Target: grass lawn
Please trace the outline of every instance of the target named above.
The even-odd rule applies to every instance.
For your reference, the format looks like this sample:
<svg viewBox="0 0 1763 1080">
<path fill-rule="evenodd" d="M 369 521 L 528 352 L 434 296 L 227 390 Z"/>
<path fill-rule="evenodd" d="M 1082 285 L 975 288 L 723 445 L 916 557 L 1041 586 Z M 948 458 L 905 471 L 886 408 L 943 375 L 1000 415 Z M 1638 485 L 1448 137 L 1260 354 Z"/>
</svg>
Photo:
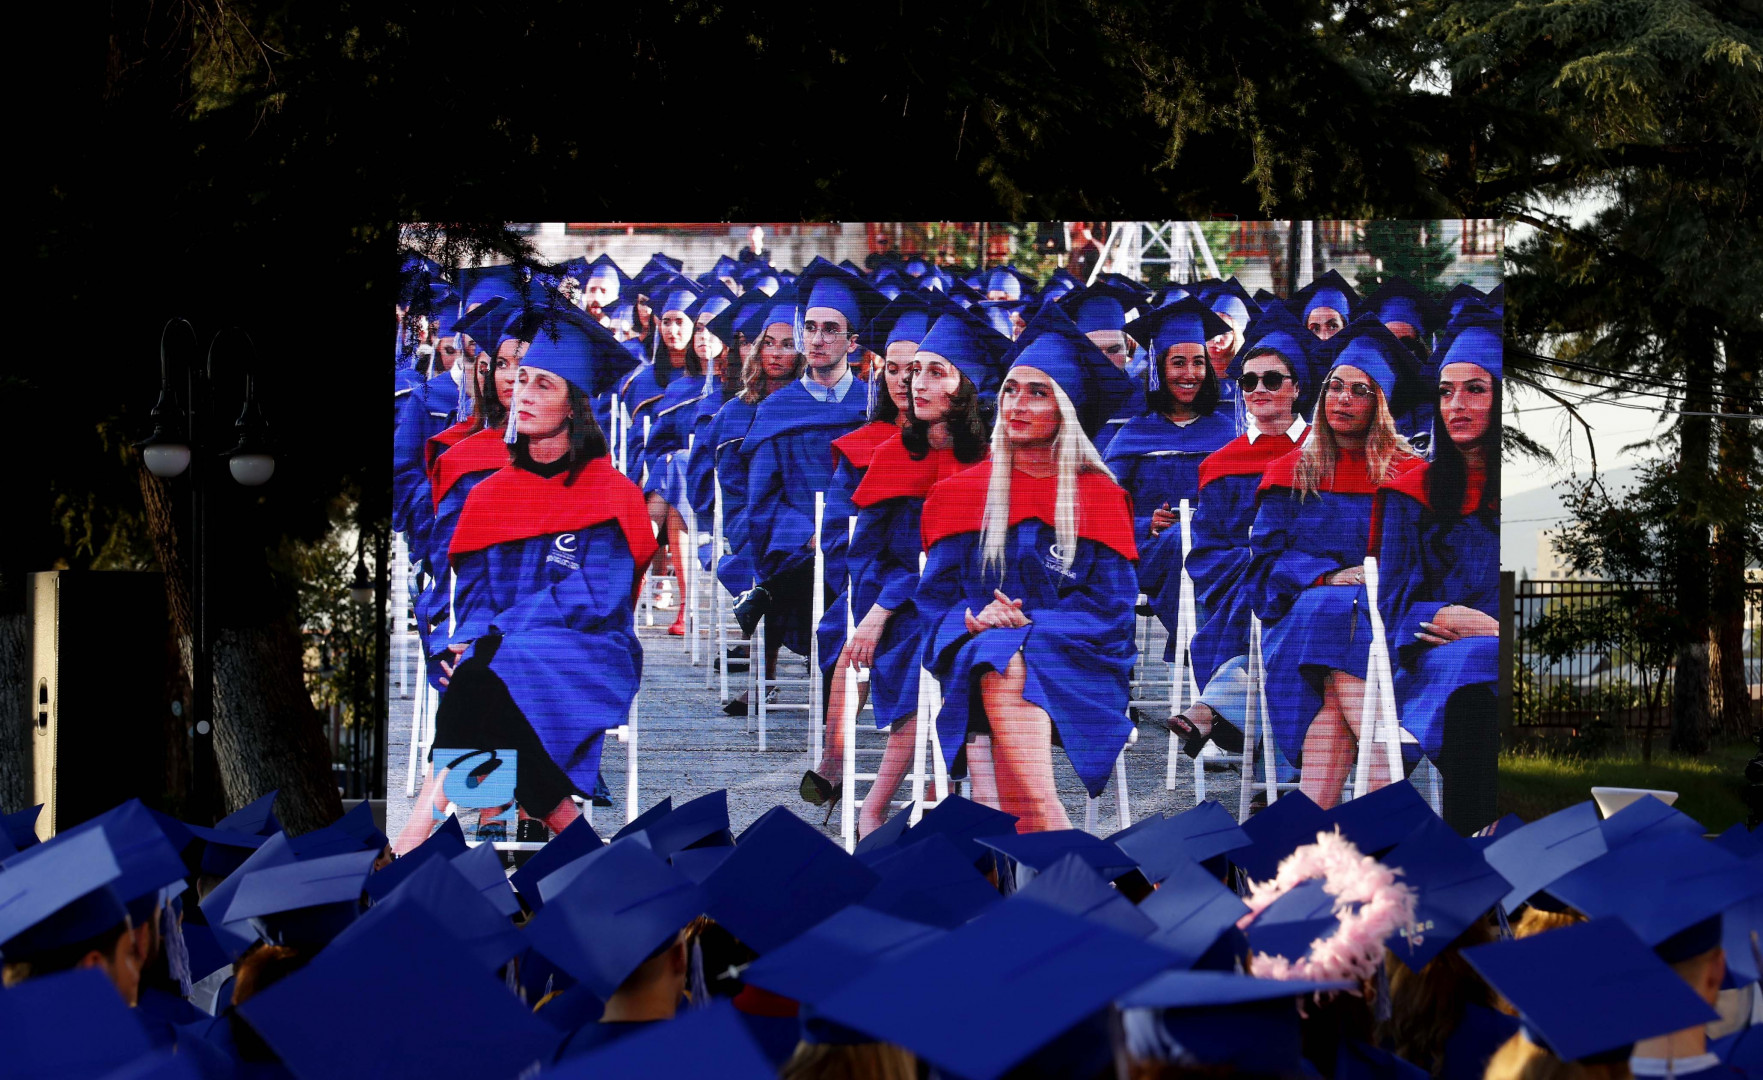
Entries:
<svg viewBox="0 0 1763 1080">
<path fill-rule="evenodd" d="M 1591 760 L 1576 760 L 1527 749 L 1505 751 L 1499 756 L 1499 813 L 1513 812 L 1528 822 L 1590 798 L 1591 786 L 1611 786 L 1661 789 L 1679 792 L 1675 807 L 1702 823 L 1711 832 L 1718 832 L 1748 817 L 1743 797 L 1745 763 L 1757 752 L 1749 743 L 1716 748 L 1696 758 L 1655 750 L 1651 765 L 1642 764 L 1638 750 Z"/>
</svg>

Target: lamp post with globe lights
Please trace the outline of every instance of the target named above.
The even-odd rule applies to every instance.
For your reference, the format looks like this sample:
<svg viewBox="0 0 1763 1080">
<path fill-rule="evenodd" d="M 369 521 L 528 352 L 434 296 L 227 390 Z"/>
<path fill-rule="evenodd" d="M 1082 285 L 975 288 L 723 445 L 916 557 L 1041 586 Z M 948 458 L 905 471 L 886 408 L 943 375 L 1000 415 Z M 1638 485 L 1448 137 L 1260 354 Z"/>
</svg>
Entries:
<svg viewBox="0 0 1763 1080">
<path fill-rule="evenodd" d="M 253 372 L 246 368 L 244 402 L 233 427 L 233 446 L 217 454 L 212 447 L 220 433 L 206 430 L 214 400 L 214 356 L 219 339 L 231 330 L 244 336 L 255 360 L 255 345 L 247 332 L 232 326 L 216 332 L 210 340 L 204 364 L 188 363 L 185 368 L 185 396 L 180 400 L 174 388 L 166 346 L 167 336 L 174 325 L 181 325 L 199 348 L 200 340 L 190 321 L 173 317 L 162 330 L 160 346 L 161 391 L 152 413 L 153 433 L 139 445 L 147 469 L 165 481 L 189 473 L 192 518 L 190 568 L 192 730 L 197 757 L 192 795 L 204 806 L 206 779 L 213 749 L 213 661 L 210 625 L 205 601 L 207 569 L 206 536 L 206 488 L 211 470 L 205 467 L 204 457 L 225 456 L 232 479 L 244 487 L 259 487 L 273 477 L 276 461 L 256 398 Z"/>
</svg>

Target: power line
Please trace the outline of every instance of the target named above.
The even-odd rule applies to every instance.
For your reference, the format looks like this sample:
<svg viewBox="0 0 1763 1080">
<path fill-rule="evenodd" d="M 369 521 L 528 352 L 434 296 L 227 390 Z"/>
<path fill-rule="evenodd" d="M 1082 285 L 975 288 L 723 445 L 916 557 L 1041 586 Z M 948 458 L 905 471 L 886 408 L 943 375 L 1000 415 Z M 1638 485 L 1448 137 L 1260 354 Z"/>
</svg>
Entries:
<svg viewBox="0 0 1763 1080">
<path fill-rule="evenodd" d="M 1643 378 L 1633 373 L 1545 355 L 1525 350 L 1514 350 L 1526 357 L 1584 373 L 1602 376 L 1608 379 L 1624 382 L 1643 382 Z M 1657 375 L 1647 377 L 1646 385 L 1686 392 L 1689 388 L 1688 381 Z M 1757 399 L 1730 393 L 1725 396 L 1735 397 L 1751 407 L 1758 404 Z M 1597 383 L 1589 383 L 1551 372 L 1549 376 L 1586 385 L 1602 385 Z M 1639 390 L 1628 390 L 1633 393 L 1647 393 Z"/>
</svg>

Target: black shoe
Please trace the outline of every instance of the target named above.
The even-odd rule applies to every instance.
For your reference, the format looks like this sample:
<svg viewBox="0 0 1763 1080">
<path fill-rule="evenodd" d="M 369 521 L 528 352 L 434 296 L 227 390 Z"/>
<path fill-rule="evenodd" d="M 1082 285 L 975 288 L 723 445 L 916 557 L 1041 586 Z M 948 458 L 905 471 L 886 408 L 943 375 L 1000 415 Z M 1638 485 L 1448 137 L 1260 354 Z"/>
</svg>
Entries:
<svg viewBox="0 0 1763 1080">
<path fill-rule="evenodd" d="M 1224 752 L 1232 754 L 1240 754 L 1244 751 L 1245 740 L 1243 732 L 1232 723 L 1215 714 L 1210 736 L 1211 740 Z"/>
<path fill-rule="evenodd" d="M 835 805 L 842 796 L 842 785 L 836 785 L 811 769 L 804 773 L 799 789 L 800 796 L 812 806 Z"/>
<path fill-rule="evenodd" d="M 747 696 L 744 694 L 724 704 L 723 711 L 731 717 L 745 717 L 749 710 Z"/>
<path fill-rule="evenodd" d="M 1135 605 L 1135 613 L 1140 616 L 1149 617 L 1155 615 L 1155 610 L 1150 603 L 1141 604 Z"/>
<path fill-rule="evenodd" d="M 517 841 L 525 843 L 544 843 L 550 839 L 548 828 L 543 821 L 531 817 L 520 820 L 517 830 Z"/>
<path fill-rule="evenodd" d="M 768 609 L 771 597 L 769 592 L 763 586 L 756 586 L 742 594 L 735 600 L 732 610 L 744 633 L 748 635 L 753 634 Z"/>
<path fill-rule="evenodd" d="M 1208 734 L 1201 733 L 1183 716 L 1178 714 L 1168 717 L 1165 724 L 1172 733 L 1183 739 L 1182 752 L 1191 759 L 1197 759 L 1209 738 Z"/>
</svg>

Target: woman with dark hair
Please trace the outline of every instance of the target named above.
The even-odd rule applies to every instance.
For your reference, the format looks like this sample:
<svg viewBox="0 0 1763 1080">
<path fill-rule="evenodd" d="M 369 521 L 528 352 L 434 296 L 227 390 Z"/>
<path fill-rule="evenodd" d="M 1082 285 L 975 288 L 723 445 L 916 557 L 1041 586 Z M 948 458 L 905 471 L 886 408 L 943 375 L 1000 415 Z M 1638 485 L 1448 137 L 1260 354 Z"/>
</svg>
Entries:
<svg viewBox="0 0 1763 1080">
<path fill-rule="evenodd" d="M 1000 808 L 1016 816 L 1021 833 L 1070 827 L 1055 786 L 1051 749 L 1059 741 L 1091 797 L 1101 793 L 1133 726 L 1126 714 L 1129 678 L 1136 652 L 1132 630 L 1136 584 L 1130 500 L 1107 472 L 1080 417 L 1106 417 L 1135 390 L 1130 378 L 1112 364 L 1056 306 L 1042 310 L 1007 358 L 989 460 L 936 484 L 925 503 L 921 528 L 927 561 L 913 602 L 926 629 L 922 665 L 938 678 L 944 698 L 937 720 L 941 749 L 952 769 L 970 735 L 990 734 Z"/>
<path fill-rule="evenodd" d="M 1150 343 L 1151 362 L 1146 371 L 1146 401 L 1150 411 L 1126 423 L 1107 447 L 1102 460 L 1133 499 L 1140 588 L 1169 633 L 1164 660 L 1173 660 L 1179 614 L 1183 559 L 1178 509 L 1183 499 L 1198 504 L 1200 462 L 1235 438 L 1235 417 L 1219 407 L 1219 382 L 1207 355 L 1207 341 L 1231 329 L 1200 301 L 1186 297 L 1138 319 L 1126 329 L 1130 338 Z"/>
<path fill-rule="evenodd" d="M 1368 315 L 1355 321 L 1330 342 L 1328 370 L 1305 445 L 1268 466 L 1259 489 L 1248 580 L 1256 591 L 1255 612 L 1264 622 L 1265 693 L 1273 735 L 1286 759 L 1301 769 L 1300 789 L 1325 810 L 1336 806 L 1361 738 L 1364 689 L 1371 639 L 1363 560 L 1373 550 L 1373 509 L 1377 489 L 1419 461 L 1395 429 L 1388 401 L 1400 395 L 1396 377 L 1405 351 L 1381 324 Z M 1372 759 L 1372 788 L 1393 780 L 1380 753 Z"/>
<path fill-rule="evenodd" d="M 1458 768 L 1471 772 L 1490 763 L 1499 745 L 1495 692 L 1498 680 L 1500 400 L 1503 369 L 1499 323 L 1461 325 L 1441 349 L 1433 460 L 1390 480 L 1381 488 L 1380 596 L 1392 654 L 1396 702 L 1404 726 L 1443 775 L 1446 820 L 1468 820 L 1451 813 L 1468 787 L 1448 782 Z"/>
<path fill-rule="evenodd" d="M 657 547 L 640 489 L 613 470 L 589 401 L 612 384 L 630 360 L 611 334 L 597 323 L 564 312 L 553 329 L 532 329 L 518 374 L 512 464 L 478 484 L 464 504 L 449 551 L 458 582 L 451 660 L 440 665 L 449 687 L 436 718 L 435 746 L 515 752 L 515 802 L 558 832 L 579 816 L 572 797 L 596 793 L 604 731 L 625 723 L 640 681 L 643 658 L 631 617 L 644 569 Z M 445 768 L 436 773 L 431 759 L 430 773 L 399 847 L 408 852 L 443 817 Z"/>
<path fill-rule="evenodd" d="M 911 396 L 906 405 L 907 426 L 878 448 L 853 498 L 859 516 L 848 559 L 855 630 L 831 664 L 827 712 L 828 738 L 819 768 L 805 774 L 800 794 L 814 806 L 838 802 L 842 788 L 846 702 L 846 668 L 869 667 L 869 682 L 859 685 L 859 695 L 873 697 L 876 728 L 891 731 L 878 774 L 863 803 L 860 830 L 867 834 L 885 823 L 893 795 L 906 773 L 915 742 L 921 656 L 926 626 L 912 598 L 919 585 L 922 508 L 932 486 L 986 457 L 989 429 L 980 395 L 994 390 L 999 378 L 998 360 L 1010 343 L 961 312 L 943 313 L 924 335 L 912 360 Z"/>
</svg>

